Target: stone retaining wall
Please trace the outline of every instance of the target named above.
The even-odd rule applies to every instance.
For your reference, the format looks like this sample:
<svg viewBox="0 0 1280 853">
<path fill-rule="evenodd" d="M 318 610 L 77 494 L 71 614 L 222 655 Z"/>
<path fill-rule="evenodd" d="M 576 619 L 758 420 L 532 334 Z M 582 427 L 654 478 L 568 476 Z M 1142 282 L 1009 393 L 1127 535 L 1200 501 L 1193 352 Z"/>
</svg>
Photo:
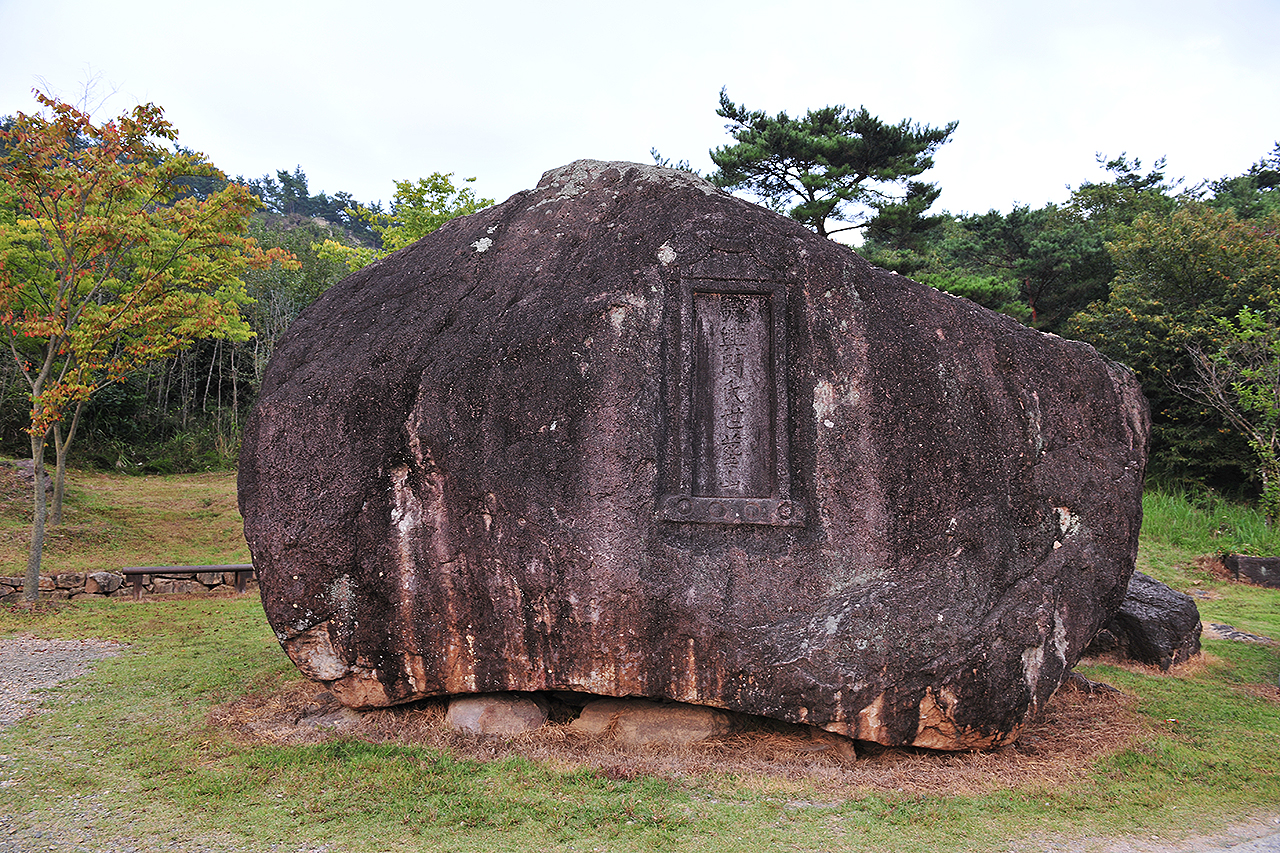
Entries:
<svg viewBox="0 0 1280 853">
<path fill-rule="evenodd" d="M 132 595 L 132 579 L 125 579 L 121 573 L 104 571 L 91 573 L 78 572 L 41 576 L 39 587 L 40 599 L 63 600 L 90 597 L 128 597 Z M 143 590 L 145 595 L 172 594 L 194 594 L 235 592 L 236 572 L 208 572 L 194 575 L 167 575 L 163 573 L 144 576 Z M 0 577 L 0 603 L 20 600 L 23 584 L 23 577 Z M 250 579 L 248 588 L 256 588 L 256 581 Z"/>
</svg>

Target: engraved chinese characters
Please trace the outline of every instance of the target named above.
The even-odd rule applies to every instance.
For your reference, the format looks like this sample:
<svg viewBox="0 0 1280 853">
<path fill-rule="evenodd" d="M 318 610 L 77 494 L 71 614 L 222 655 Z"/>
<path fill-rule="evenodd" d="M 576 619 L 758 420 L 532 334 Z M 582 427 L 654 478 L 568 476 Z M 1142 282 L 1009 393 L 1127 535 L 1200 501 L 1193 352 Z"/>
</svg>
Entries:
<svg viewBox="0 0 1280 853">
<path fill-rule="evenodd" d="M 786 375 L 785 284 L 756 277 L 759 271 L 741 267 L 742 257 L 730 257 L 739 278 L 686 278 L 682 283 L 680 323 L 686 346 L 678 371 L 672 410 L 680 412 L 678 451 L 669 462 L 672 488 L 659 503 L 659 515 L 666 521 L 784 526 L 804 526 L 804 513 L 791 497 Z"/>
<path fill-rule="evenodd" d="M 774 391 L 771 373 L 771 322 L 768 294 L 693 293 L 693 302 L 696 330 L 692 399 L 693 419 L 693 494 L 698 496 L 771 497 L 774 492 Z"/>
</svg>

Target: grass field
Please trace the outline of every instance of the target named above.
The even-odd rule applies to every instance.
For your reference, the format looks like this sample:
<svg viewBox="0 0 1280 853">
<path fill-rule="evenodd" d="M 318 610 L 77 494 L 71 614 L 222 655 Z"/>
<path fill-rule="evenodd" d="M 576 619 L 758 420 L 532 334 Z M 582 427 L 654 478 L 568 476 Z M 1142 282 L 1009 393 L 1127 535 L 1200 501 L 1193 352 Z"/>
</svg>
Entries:
<svg viewBox="0 0 1280 853">
<path fill-rule="evenodd" d="M 224 564 L 249 561 L 235 494 L 235 474 L 226 472 L 179 476 L 131 477 L 103 472 L 71 472 L 62 526 L 49 526 L 44 547 L 42 574 L 50 575 L 66 572 L 111 570 L 126 565 Z M 0 574 L 20 575 L 25 570 L 29 540 L 32 498 L 29 487 L 14 477 L 0 477 Z"/>
<path fill-rule="evenodd" d="M 809 754 L 788 734 L 742 735 L 681 752 L 620 753 L 575 742 L 559 731 L 505 740 L 470 738 L 445 731 L 435 704 L 369 715 L 347 736 L 317 732 L 295 739 L 263 737 L 250 723 L 275 715 L 288 724 L 311 693 L 276 644 L 254 596 L 244 598 L 81 601 L 31 612 L 0 608 L 0 635 L 112 639 L 128 647 L 80 678 L 45 692 L 40 712 L 0 731 L 0 850 L 79 849 L 324 851 L 497 850 L 655 851 L 870 850 L 878 851 L 1103 849 L 1120 836 L 1151 846 L 1214 833 L 1232 821 L 1280 819 L 1280 646 L 1205 639 L 1203 659 L 1167 674 L 1135 666 L 1093 663 L 1080 670 L 1125 692 L 1122 700 L 1063 693 L 1016 747 L 992 753 L 953 755 L 891 749 L 848 762 L 824 753 Z M 89 570 L 155 562 L 238 562 L 246 559 L 230 475 L 146 478 L 75 472 L 66 526 L 51 539 L 47 572 Z M 1280 639 L 1280 593 L 1228 582 L 1203 557 L 1247 542 L 1255 552 L 1276 553 L 1274 536 L 1241 508 L 1167 495 L 1149 497 L 1139 568 L 1180 589 L 1195 589 L 1204 619 Z M 22 494 L 0 493 L 0 556 L 18 573 L 24 560 Z"/>
</svg>

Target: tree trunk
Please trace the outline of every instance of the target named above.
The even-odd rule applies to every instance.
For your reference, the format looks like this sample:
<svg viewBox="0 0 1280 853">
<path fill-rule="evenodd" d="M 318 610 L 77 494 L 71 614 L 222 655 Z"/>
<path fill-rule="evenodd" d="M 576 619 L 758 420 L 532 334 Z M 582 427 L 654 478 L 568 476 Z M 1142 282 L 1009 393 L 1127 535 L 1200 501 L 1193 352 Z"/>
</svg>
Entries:
<svg viewBox="0 0 1280 853">
<path fill-rule="evenodd" d="M 214 373 L 215 362 L 218 361 L 220 340 L 215 343 L 215 349 L 210 361 L 208 373 L 204 389 L 202 405 L 202 412 L 207 413 L 207 406 Z"/>
<path fill-rule="evenodd" d="M 52 523 L 59 526 L 62 522 L 62 507 L 65 488 L 65 480 L 66 464 L 70 445 L 75 434 L 80 416 L 84 405 L 84 401 L 79 401 L 76 406 L 69 429 L 64 441 L 61 434 L 61 424 L 54 425 L 54 431 L 56 467 L 54 498 L 52 513 Z"/>
<path fill-rule="evenodd" d="M 235 358 L 238 345 L 233 342 L 231 346 L 230 352 L 232 388 L 232 425 L 233 433 L 238 432 L 238 372 Z"/>
<path fill-rule="evenodd" d="M 45 473 L 43 459 L 47 433 L 39 436 L 31 435 L 34 484 L 34 513 L 28 562 L 23 587 L 22 601 L 26 603 L 34 603 L 38 598 L 40 574 L 47 508 L 47 503 L 44 482 Z"/>
<path fill-rule="evenodd" d="M 1273 458 L 1263 460 L 1260 466 L 1260 472 L 1262 487 L 1259 504 L 1268 527 L 1274 529 L 1280 520 L 1280 460 Z"/>
<path fill-rule="evenodd" d="M 61 508 L 64 480 L 64 451 L 65 443 L 63 439 L 61 423 L 56 423 L 52 429 L 55 451 L 56 464 L 55 469 L 53 504 L 48 513 L 48 523 L 57 526 L 61 524 Z"/>
</svg>

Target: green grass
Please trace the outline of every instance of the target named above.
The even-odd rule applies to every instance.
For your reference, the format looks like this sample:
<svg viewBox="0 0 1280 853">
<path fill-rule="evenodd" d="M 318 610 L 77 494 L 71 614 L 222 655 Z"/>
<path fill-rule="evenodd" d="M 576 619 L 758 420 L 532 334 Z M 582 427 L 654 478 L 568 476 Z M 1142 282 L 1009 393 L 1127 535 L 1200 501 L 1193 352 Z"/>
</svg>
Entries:
<svg viewBox="0 0 1280 853">
<path fill-rule="evenodd" d="M 1267 527 L 1262 516 L 1252 508 L 1226 501 L 1213 494 L 1196 495 L 1161 490 L 1148 492 L 1144 497 L 1143 545 L 1163 553 L 1182 555 L 1240 553 L 1258 556 L 1280 556 L 1280 530 Z"/>
<path fill-rule="evenodd" d="M 1002 851 L 1025 839 L 1131 835 L 1173 837 L 1212 830 L 1233 818 L 1264 810 L 1280 815 L 1280 705 L 1273 687 L 1280 669 L 1280 647 L 1206 640 L 1206 662 L 1167 676 L 1137 667 L 1091 665 L 1084 671 L 1129 693 L 1151 734 L 1059 784 L 1009 786 L 970 796 L 923 795 L 868 788 L 837 797 L 800 779 L 764 780 L 739 776 L 616 779 L 589 767 L 531 761 L 511 754 L 485 762 L 437 747 L 340 739 L 308 746 L 245 745 L 208 721 L 211 707 L 245 695 L 275 690 L 298 676 L 272 636 L 254 596 L 231 599 L 86 600 L 31 612 L 0 607 L 0 635 L 26 631 L 49 638 L 95 637 L 129 644 L 124 654 L 98 662 L 90 674 L 47 691 L 42 712 L 0 732 L 0 809 L 6 832 L 85 839 L 86 848 L 113 843 L 145 849 L 387 851 L 768 851 L 773 850 Z M 1247 530 L 1247 511 L 1150 495 L 1139 567 L 1182 589 L 1200 589 L 1203 618 L 1280 638 L 1280 593 L 1224 582 L 1194 563 L 1224 518 Z M 118 524 L 118 532 L 92 559 L 146 563 L 146 537 L 211 522 L 198 512 L 231 508 L 229 478 L 131 478 L 76 474 L 78 524 Z M 221 562 L 241 553 L 234 542 L 192 545 L 191 559 Z"/>
<path fill-rule="evenodd" d="M 113 570 L 127 565 L 224 564 L 249 562 L 235 495 L 235 474 L 226 472 L 185 475 L 139 477 L 88 471 L 73 471 L 69 473 L 62 526 L 48 526 L 43 556 L 42 575 Z M 0 575 L 21 576 L 27 561 L 33 498 L 27 487 L 0 480 Z"/>
</svg>

